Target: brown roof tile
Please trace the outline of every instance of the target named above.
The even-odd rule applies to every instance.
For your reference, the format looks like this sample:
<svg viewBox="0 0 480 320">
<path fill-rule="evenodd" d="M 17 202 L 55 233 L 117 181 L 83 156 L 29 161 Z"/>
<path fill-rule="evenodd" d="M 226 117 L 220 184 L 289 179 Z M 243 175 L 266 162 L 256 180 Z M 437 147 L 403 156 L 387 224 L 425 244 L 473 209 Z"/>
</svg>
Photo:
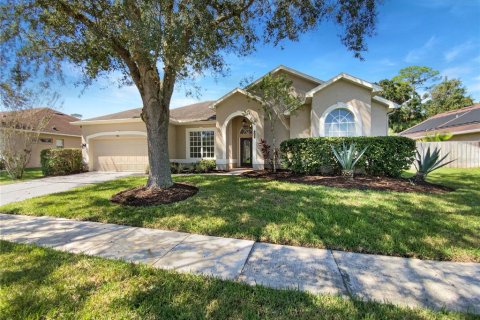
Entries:
<svg viewBox="0 0 480 320">
<path fill-rule="evenodd" d="M 30 113 L 24 118 L 28 118 L 34 121 L 39 121 L 43 119 L 49 118 L 49 120 L 42 132 L 56 134 L 76 135 L 81 136 L 81 127 L 70 124 L 72 122 L 81 120 L 77 118 L 60 112 L 49 108 L 34 108 L 28 110 L 20 111 L 26 113 Z M 7 116 L 10 112 L 0 112 L 0 119 Z"/>
<path fill-rule="evenodd" d="M 195 121 L 200 121 L 215 120 L 215 110 L 209 108 L 209 107 L 213 101 L 205 101 L 170 110 L 170 116 L 171 120 L 182 122 Z M 86 121 L 108 120 L 129 119 L 140 118 L 142 108 L 137 108 L 98 117 L 83 120 Z"/>
</svg>

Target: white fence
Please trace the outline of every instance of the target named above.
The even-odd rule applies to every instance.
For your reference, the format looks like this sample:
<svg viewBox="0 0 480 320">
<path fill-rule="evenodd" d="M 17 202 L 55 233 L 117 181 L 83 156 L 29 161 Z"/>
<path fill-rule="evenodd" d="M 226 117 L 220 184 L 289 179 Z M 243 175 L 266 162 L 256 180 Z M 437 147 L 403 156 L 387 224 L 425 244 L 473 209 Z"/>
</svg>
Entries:
<svg viewBox="0 0 480 320">
<path fill-rule="evenodd" d="M 422 156 L 425 153 L 428 147 L 430 147 L 431 152 L 437 147 L 440 151 L 441 157 L 448 153 L 448 155 L 444 161 L 456 160 L 446 166 L 452 168 L 469 168 L 480 167 L 480 141 L 445 141 L 441 142 L 416 142 L 417 149 Z"/>
</svg>

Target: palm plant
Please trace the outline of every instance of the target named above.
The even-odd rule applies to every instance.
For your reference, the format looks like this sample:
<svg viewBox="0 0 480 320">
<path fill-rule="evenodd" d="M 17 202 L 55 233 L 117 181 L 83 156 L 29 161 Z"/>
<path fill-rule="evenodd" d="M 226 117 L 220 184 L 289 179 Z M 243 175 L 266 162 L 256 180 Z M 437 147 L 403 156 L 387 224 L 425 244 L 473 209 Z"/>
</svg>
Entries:
<svg viewBox="0 0 480 320">
<path fill-rule="evenodd" d="M 447 165 L 455 160 L 450 161 L 442 163 L 448 155 L 448 153 L 444 156 L 440 158 L 440 150 L 437 148 L 435 148 L 432 153 L 429 146 L 426 152 L 423 157 L 417 149 L 417 158 L 414 164 L 417 170 L 414 180 L 417 182 L 424 182 L 427 175 L 433 171 Z"/>
<path fill-rule="evenodd" d="M 341 150 L 337 152 L 332 145 L 332 150 L 334 155 L 342 168 L 342 176 L 346 177 L 350 179 L 353 179 L 354 172 L 355 166 L 359 160 L 364 154 L 368 147 L 365 147 L 362 151 L 358 152 L 354 143 L 347 147 L 344 142 Z"/>
</svg>

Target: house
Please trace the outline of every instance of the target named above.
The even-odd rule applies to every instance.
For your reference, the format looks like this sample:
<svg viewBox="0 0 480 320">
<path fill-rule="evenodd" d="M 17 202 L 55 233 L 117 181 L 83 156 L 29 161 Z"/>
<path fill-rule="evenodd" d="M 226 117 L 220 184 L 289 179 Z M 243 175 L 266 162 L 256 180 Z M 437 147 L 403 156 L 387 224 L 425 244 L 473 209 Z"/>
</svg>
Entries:
<svg viewBox="0 0 480 320">
<path fill-rule="evenodd" d="M 452 111 L 441 113 L 431 117 L 420 123 L 400 133 L 400 135 L 408 137 L 417 140 L 440 133 L 449 133 L 453 135 L 448 141 L 480 141 L 480 104 L 476 104 L 471 106 Z"/>
<path fill-rule="evenodd" d="M 251 167 L 258 170 L 265 166 L 259 145 L 259 140 L 264 139 L 271 144 L 271 136 L 268 122 L 257 99 L 244 90 L 237 87 L 216 101 L 207 101 L 171 110 L 169 130 L 169 154 L 172 162 L 191 163 L 204 159 L 215 159 L 219 169 L 230 169 L 236 167 Z M 290 138 L 329 136 L 386 136 L 388 129 L 388 113 L 396 107 L 394 103 L 378 96 L 381 88 L 373 83 L 342 73 L 327 81 L 323 81 L 311 76 L 284 66 L 280 66 L 271 71 L 274 75 L 283 74 L 292 81 L 294 89 L 306 99 L 304 105 L 288 116 L 285 124 L 280 122 L 276 124 L 277 143 Z M 125 171 L 144 171 L 148 163 L 147 153 L 146 128 L 140 117 L 140 108 L 80 121 L 72 123 L 81 127 L 84 150 L 84 158 L 90 170 Z"/>
<path fill-rule="evenodd" d="M 10 112 L 0 112 L 0 122 L 2 127 L 11 126 L 7 123 L 10 121 L 18 122 L 16 130 L 38 130 L 40 134 L 37 142 L 33 144 L 30 158 L 26 168 L 41 167 L 40 154 L 41 150 L 51 148 L 81 148 L 81 128 L 70 123 L 80 119 L 49 108 L 35 108 L 21 111 L 14 113 Z M 18 134 L 16 139 L 21 139 L 22 135 Z M 18 140 L 19 147 L 23 144 Z M 5 136 L 4 131 L 1 135 Z M 15 116 L 15 120 L 11 119 Z"/>
</svg>

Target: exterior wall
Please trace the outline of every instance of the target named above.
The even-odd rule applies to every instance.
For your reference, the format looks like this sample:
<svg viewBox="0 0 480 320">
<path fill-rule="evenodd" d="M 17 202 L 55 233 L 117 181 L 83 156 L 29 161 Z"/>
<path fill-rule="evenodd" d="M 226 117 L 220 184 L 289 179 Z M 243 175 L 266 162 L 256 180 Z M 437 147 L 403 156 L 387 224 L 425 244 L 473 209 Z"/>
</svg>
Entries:
<svg viewBox="0 0 480 320">
<path fill-rule="evenodd" d="M 288 79 L 292 81 L 292 85 L 297 93 L 302 96 L 306 94 L 305 93 L 318 86 L 319 84 L 310 80 L 301 77 L 282 70 L 275 74 L 280 74 L 285 75 Z"/>
<path fill-rule="evenodd" d="M 372 101 L 371 110 L 371 136 L 384 136 L 388 135 L 388 108 L 379 103 Z"/>
<path fill-rule="evenodd" d="M 472 133 L 455 135 L 450 139 L 447 141 L 480 141 L 480 132 L 475 132 L 477 133 Z"/>
<path fill-rule="evenodd" d="M 263 112 L 260 105 L 255 101 L 249 99 L 240 93 L 236 93 L 216 106 L 216 116 L 215 151 L 217 162 L 217 167 L 223 170 L 227 169 L 232 161 L 239 161 L 233 158 L 233 152 L 231 147 L 233 138 L 233 131 L 232 120 L 236 117 L 241 117 L 248 113 L 248 118 L 252 121 L 254 128 L 254 135 L 252 139 L 252 143 L 254 147 L 253 156 L 253 169 L 262 169 L 264 163 L 258 143 L 264 136 L 264 125 Z"/>
<path fill-rule="evenodd" d="M 40 156 L 41 150 L 46 149 L 52 148 L 56 148 L 56 140 L 63 139 L 64 141 L 64 148 L 81 148 L 81 137 L 76 137 L 59 135 L 51 134 L 41 134 L 39 138 L 51 138 L 53 143 L 44 143 L 38 142 L 32 146 L 32 150 L 31 157 L 27 165 L 27 168 L 33 168 L 41 166 Z"/>
<path fill-rule="evenodd" d="M 290 138 L 306 138 L 311 136 L 311 118 L 310 120 L 311 112 L 311 105 L 304 105 L 290 115 Z"/>
<path fill-rule="evenodd" d="M 371 94 L 369 90 L 346 80 L 341 79 L 315 94 L 312 100 L 311 121 L 311 136 L 321 136 L 321 127 L 320 120 L 325 111 L 331 106 L 336 104 L 339 102 L 349 105 L 356 111 L 361 119 L 362 125 L 361 135 L 365 136 L 369 136 L 372 134 L 371 125 Z"/>
<path fill-rule="evenodd" d="M 276 147 L 279 148 L 281 142 L 290 138 L 290 128 L 289 130 L 290 119 L 287 118 L 287 125 L 289 126 L 285 126 L 279 119 L 276 123 L 275 126 L 276 144 Z M 271 128 L 270 121 L 266 119 L 265 120 L 264 138 L 268 144 L 272 146 L 273 144 L 273 137 L 271 132 Z"/>
</svg>

